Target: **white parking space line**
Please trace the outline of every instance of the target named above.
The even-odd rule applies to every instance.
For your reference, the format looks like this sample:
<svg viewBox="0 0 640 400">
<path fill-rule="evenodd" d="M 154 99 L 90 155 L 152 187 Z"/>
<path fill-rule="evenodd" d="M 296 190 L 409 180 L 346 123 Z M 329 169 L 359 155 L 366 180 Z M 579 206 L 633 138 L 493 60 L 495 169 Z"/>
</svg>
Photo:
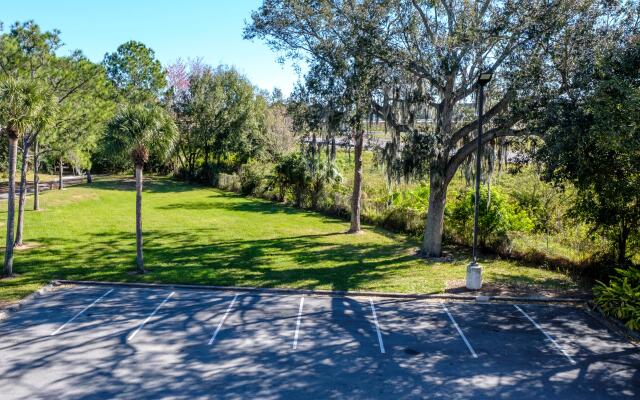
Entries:
<svg viewBox="0 0 640 400">
<path fill-rule="evenodd" d="M 474 358 L 478 358 L 478 356 L 473 348 L 460 328 L 452 315 L 449 311 L 444 303 L 440 303 L 445 311 L 456 329 L 466 345 L 469 350 L 471 354 Z"/>
<path fill-rule="evenodd" d="M 225 313 L 219 323 L 214 333 L 208 343 L 210 346 L 215 340 L 217 335 L 221 329 L 224 323 L 234 304 L 238 296 L 236 293 L 231 303 L 229 305 Z"/>
<path fill-rule="evenodd" d="M 304 295 L 300 298 L 300 302 L 298 314 L 295 331 L 293 343 L 293 349 L 297 349 L 298 340 L 299 334 L 299 330 L 301 322 L 302 313 L 304 301 Z"/>
<path fill-rule="evenodd" d="M 70 319 L 49 335 L 53 336 L 57 334 L 61 331 L 69 324 L 72 322 L 86 311 L 92 307 L 102 299 L 112 292 L 115 289 L 110 289 L 105 293 L 84 308 L 76 314 Z"/>
<path fill-rule="evenodd" d="M 513 306 L 524 315 L 536 328 L 542 332 L 545 336 L 570 362 L 572 364 L 576 364 L 576 361 L 566 353 L 564 349 L 541 327 L 538 323 L 523 310 L 517 305 Z"/>
<path fill-rule="evenodd" d="M 171 292 L 154 310 L 139 326 L 127 339 L 127 341 L 131 341 L 146 324 L 169 299 L 175 294 L 175 292 Z"/>
<path fill-rule="evenodd" d="M 378 339 L 381 353 L 383 354 L 385 353 L 385 349 L 382 338 L 376 313 L 374 303 L 373 301 L 370 297 L 369 299 L 372 313 L 376 329 Z"/>
</svg>

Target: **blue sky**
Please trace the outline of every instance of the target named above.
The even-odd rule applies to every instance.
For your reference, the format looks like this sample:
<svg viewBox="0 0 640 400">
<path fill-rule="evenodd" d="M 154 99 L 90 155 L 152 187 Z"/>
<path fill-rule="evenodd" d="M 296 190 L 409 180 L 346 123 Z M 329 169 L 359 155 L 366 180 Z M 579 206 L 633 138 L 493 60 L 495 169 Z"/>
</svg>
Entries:
<svg viewBox="0 0 640 400">
<path fill-rule="evenodd" d="M 288 95 L 298 77 L 290 63 L 283 66 L 276 61 L 278 56 L 260 41 L 251 42 L 242 39 L 242 30 L 252 11 L 258 8 L 262 0 L 182 0 L 178 1 L 152 0 L 121 0 L 99 1 L 85 0 L 31 1 L 25 0 L 13 1 L 5 0 L 0 7 L 0 19 L 6 27 L 16 21 L 33 20 L 46 30 L 59 29 L 66 51 L 80 49 L 93 61 L 100 62 L 106 52 L 112 52 L 121 44 L 131 39 L 143 42 L 154 50 L 158 59 L 165 65 L 178 59 L 201 58 L 207 63 L 213 65 L 222 64 L 233 65 L 259 87 L 270 91 L 274 87 L 279 87 Z"/>
</svg>

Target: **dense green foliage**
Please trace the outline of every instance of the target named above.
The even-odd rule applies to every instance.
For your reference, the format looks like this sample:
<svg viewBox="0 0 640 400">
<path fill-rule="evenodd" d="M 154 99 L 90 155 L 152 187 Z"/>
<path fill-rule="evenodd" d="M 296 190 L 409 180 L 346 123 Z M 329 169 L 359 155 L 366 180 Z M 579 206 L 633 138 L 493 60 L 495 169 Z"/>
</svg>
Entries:
<svg viewBox="0 0 640 400">
<path fill-rule="evenodd" d="M 508 243 L 508 232 L 530 232 L 533 228 L 533 223 L 524 210 L 517 210 L 515 206 L 509 203 L 500 190 L 481 188 L 479 199 L 478 230 L 478 238 L 481 246 L 501 247 Z M 472 241 L 475 203 L 475 192 L 470 190 L 460 193 L 457 201 L 450 211 L 449 221 L 454 229 L 468 244 Z"/>
<path fill-rule="evenodd" d="M 172 150 L 177 130 L 174 121 L 166 111 L 159 106 L 151 105 L 125 105 L 108 124 L 103 145 L 110 157 L 124 163 L 128 161 L 134 166 L 142 166 L 148 161 L 150 156 L 154 156 L 160 159 L 166 159 Z"/>
<path fill-rule="evenodd" d="M 629 238 L 636 239 L 640 223 L 640 41 L 636 38 L 612 50 L 601 59 L 597 59 L 588 74 L 575 89 L 578 94 L 572 97 L 561 98 L 549 106 L 544 115 L 546 126 L 545 145 L 538 154 L 546 169 L 546 178 L 560 185 L 570 182 L 577 188 L 576 202 L 572 207 L 572 214 L 612 238 L 615 243 L 619 265 L 628 261 Z"/>
<path fill-rule="evenodd" d="M 34 144 L 39 143 L 36 156 L 41 163 L 50 168 L 60 161 L 68 161 L 78 168 L 91 168 L 91 159 L 96 143 L 104 129 L 104 125 L 113 112 L 113 91 L 102 66 L 92 63 L 77 50 L 66 56 L 59 56 L 55 53 L 63 46 L 57 31 L 41 31 L 38 25 L 30 21 L 12 25 L 9 31 L 0 35 L 0 72 L 6 77 L 30 80 L 55 108 L 50 110 L 48 118 L 51 122 L 46 126 L 35 126 L 25 132 L 23 148 L 36 151 Z"/>
<path fill-rule="evenodd" d="M 116 89 L 120 98 L 132 103 L 141 103 L 158 100 L 166 86 L 166 76 L 162 66 L 155 56 L 155 52 L 142 43 L 135 41 L 129 41 L 119 46 L 115 52 L 106 55 L 103 64 L 108 78 Z"/>
<path fill-rule="evenodd" d="M 112 98 L 114 91 L 105 74 L 103 67 L 91 62 L 78 52 L 69 57 L 56 58 L 52 62 L 52 68 L 55 72 L 50 79 L 56 83 L 55 90 L 55 95 L 58 105 L 55 122 L 39 139 L 46 160 L 50 162 L 64 160 L 79 170 L 91 170 L 93 162 L 92 158 L 98 149 L 98 142 L 103 135 L 106 123 L 113 115 L 116 106 Z"/>
<path fill-rule="evenodd" d="M 183 87 L 180 83 L 174 75 L 170 93 L 166 100 L 174 113 L 180 129 L 175 156 L 181 175 L 192 179 L 197 177 L 204 182 L 212 182 L 214 171 L 229 168 L 237 171 L 239 167 L 253 157 L 260 157 L 263 153 L 269 151 L 266 130 L 266 100 L 256 92 L 248 80 L 232 68 L 220 67 L 216 69 L 196 63 L 182 78 L 187 82 Z"/>
<path fill-rule="evenodd" d="M 274 177 L 273 182 L 279 193 L 281 201 L 283 201 L 287 192 L 291 190 L 296 207 L 302 207 L 306 188 L 310 179 L 306 161 L 299 153 L 292 153 L 281 158 L 274 168 Z"/>
<path fill-rule="evenodd" d="M 11 138 L 16 139 L 20 137 L 29 130 L 42 124 L 44 119 L 48 113 L 47 108 L 50 108 L 50 103 L 41 89 L 33 80 L 8 77 L 3 77 L 0 81 L 0 97 L 2 100 L 0 103 L 0 130 Z"/>
<path fill-rule="evenodd" d="M 602 309 L 605 314 L 616 318 L 624 322 L 626 326 L 633 330 L 640 331 L 640 269 L 636 268 L 631 268 L 627 269 L 616 269 L 617 273 L 608 284 L 600 283 L 594 288 L 595 297 L 594 301 L 596 305 Z"/>
</svg>

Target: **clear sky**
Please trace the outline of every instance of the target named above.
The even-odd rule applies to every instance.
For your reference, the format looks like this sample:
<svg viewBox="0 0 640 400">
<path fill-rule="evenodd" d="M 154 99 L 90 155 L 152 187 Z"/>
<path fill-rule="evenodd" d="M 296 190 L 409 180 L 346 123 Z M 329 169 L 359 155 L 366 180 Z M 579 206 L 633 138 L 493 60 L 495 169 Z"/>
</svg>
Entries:
<svg viewBox="0 0 640 400">
<path fill-rule="evenodd" d="M 101 62 L 105 53 L 114 51 L 119 45 L 129 40 L 141 41 L 154 50 L 158 59 L 165 65 L 178 59 L 201 58 L 210 65 L 226 64 L 234 66 L 259 87 L 270 91 L 275 87 L 282 89 L 285 95 L 289 93 L 298 77 L 290 63 L 284 66 L 277 62 L 278 55 L 270 50 L 265 44 L 259 41 L 252 42 L 242 39 L 242 31 L 246 21 L 250 20 L 251 11 L 259 8 L 260 0 L 110 0 L 0 0 L 0 19 L 6 27 L 16 21 L 33 20 L 46 30 L 59 29 L 67 52 L 78 48 L 94 62 Z"/>
</svg>

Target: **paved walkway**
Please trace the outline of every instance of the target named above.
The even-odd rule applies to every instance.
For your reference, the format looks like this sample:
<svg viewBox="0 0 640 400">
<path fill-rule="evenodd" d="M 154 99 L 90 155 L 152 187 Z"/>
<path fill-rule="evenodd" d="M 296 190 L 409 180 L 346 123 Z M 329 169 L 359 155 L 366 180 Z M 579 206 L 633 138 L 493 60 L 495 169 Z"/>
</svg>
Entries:
<svg viewBox="0 0 640 400">
<path fill-rule="evenodd" d="M 76 176 L 67 176 L 63 177 L 63 184 L 70 186 L 76 184 L 82 183 L 86 182 L 86 176 L 82 175 Z M 40 192 L 56 188 L 58 187 L 58 181 L 39 182 Z M 7 188 L 7 184 L 5 181 L 0 187 L 0 199 L 3 200 L 8 198 Z M 34 185 L 32 181 L 28 181 L 27 184 L 27 195 L 33 194 L 34 190 Z M 16 198 L 19 194 L 19 179 L 16 183 Z"/>
</svg>

